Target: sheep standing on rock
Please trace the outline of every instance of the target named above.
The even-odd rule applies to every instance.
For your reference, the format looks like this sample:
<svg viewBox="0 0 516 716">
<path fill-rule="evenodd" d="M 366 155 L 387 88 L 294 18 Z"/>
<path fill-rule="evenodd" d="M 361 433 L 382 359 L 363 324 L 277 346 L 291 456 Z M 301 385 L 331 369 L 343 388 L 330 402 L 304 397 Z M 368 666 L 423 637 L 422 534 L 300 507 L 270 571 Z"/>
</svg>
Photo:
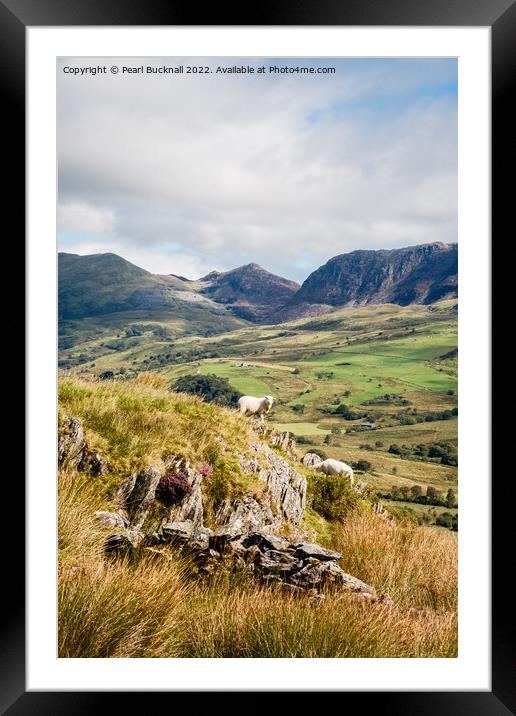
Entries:
<svg viewBox="0 0 516 716">
<path fill-rule="evenodd" d="M 344 462 L 329 458 L 314 466 L 315 469 L 327 475 L 344 475 L 348 477 L 352 486 L 354 483 L 354 477 L 352 468 Z"/>
<path fill-rule="evenodd" d="M 259 416 L 262 424 L 264 423 L 263 415 L 270 412 L 273 402 L 273 396 L 267 396 L 260 398 L 252 396 L 242 396 L 238 401 L 239 412 L 243 415 L 255 415 Z"/>
</svg>

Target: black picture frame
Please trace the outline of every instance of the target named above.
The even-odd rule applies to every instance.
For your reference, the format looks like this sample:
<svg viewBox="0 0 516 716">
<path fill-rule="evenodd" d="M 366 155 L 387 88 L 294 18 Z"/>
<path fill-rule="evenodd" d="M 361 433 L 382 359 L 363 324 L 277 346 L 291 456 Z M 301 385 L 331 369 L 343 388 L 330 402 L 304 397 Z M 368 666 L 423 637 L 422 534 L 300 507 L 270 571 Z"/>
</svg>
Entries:
<svg viewBox="0 0 516 716">
<path fill-rule="evenodd" d="M 482 26 L 491 27 L 492 49 L 492 236 L 499 241 L 503 230 L 511 226 L 514 185 L 503 176 L 510 149 L 514 115 L 509 110 L 512 77 L 516 71 L 516 5 L 513 0 L 294 0 L 265 0 L 259 3 L 234 6 L 227 3 L 201 6 L 184 5 L 168 0 L 0 0 L 0 81 L 3 95 L 4 143 L 5 167 L 9 167 L 6 203 L 12 218 L 13 235 L 18 236 L 25 225 L 25 29 L 32 26 L 129 25 L 241 25 Z M 514 619 L 504 583 L 507 566 L 503 556 L 512 531 L 508 504 L 496 489 L 498 482 L 493 480 L 492 692 L 347 692 L 344 698 L 347 709 L 355 699 L 361 708 L 377 708 L 387 714 L 493 715 L 516 714 Z M 2 610 L 0 639 L 1 665 L 0 712 L 12 714 L 53 714 L 106 713 L 120 707 L 121 693 L 25 692 L 25 585 L 23 561 L 23 534 L 17 513 L 16 549 L 4 548 L 4 569 L 8 578 L 2 591 L 7 604 Z M 24 485 L 21 479 L 11 480 L 9 501 L 19 506 L 24 503 Z M 132 707 L 149 709 L 149 693 L 130 693 Z M 152 694 L 167 698 L 170 707 L 173 694 Z M 20 235 L 19 246 L 24 246 Z"/>
</svg>

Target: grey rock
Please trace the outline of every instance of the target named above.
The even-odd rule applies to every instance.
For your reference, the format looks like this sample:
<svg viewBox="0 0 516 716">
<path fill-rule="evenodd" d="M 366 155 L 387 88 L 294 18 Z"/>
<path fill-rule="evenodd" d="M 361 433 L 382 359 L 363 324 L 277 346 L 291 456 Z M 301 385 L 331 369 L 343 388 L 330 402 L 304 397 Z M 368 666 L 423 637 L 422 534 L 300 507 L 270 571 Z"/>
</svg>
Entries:
<svg viewBox="0 0 516 716">
<path fill-rule="evenodd" d="M 58 465 L 63 468 L 66 467 L 76 468 L 82 459 L 86 444 L 84 437 L 84 433 L 81 421 L 75 418 L 71 418 L 64 422 L 63 427 L 58 436 Z"/>
<path fill-rule="evenodd" d="M 236 528 L 223 526 L 216 529 L 214 533 L 210 536 L 209 543 L 210 548 L 215 550 L 218 552 L 223 552 L 228 547 L 229 543 L 241 539 L 243 533 Z"/>
<path fill-rule="evenodd" d="M 203 527 L 194 527 L 191 538 L 190 540 L 193 548 L 202 550 L 208 548 L 209 546 L 210 539 L 213 535 L 213 531 L 211 529 Z"/>
<path fill-rule="evenodd" d="M 240 457 L 240 468 L 247 474 L 256 474 L 256 478 L 266 483 L 268 488 L 266 494 L 258 500 L 251 493 L 243 499 L 230 504 L 224 502 L 216 518 L 218 523 L 223 524 L 237 523 L 246 532 L 261 531 L 277 532 L 284 522 L 289 522 L 291 526 L 298 526 L 301 522 L 306 504 L 306 479 L 293 468 L 286 459 L 277 454 L 270 446 L 264 443 L 258 443 L 253 446 L 257 458 Z M 290 439 L 288 445 L 281 436 L 290 435 L 276 432 L 272 433 L 274 441 L 286 447 L 295 445 Z"/>
<path fill-rule="evenodd" d="M 239 531 L 242 534 L 258 530 L 269 529 L 278 529 L 281 525 L 282 520 L 280 515 L 274 515 L 271 505 L 271 499 L 267 494 L 263 500 L 258 500 L 253 494 L 249 493 L 236 500 L 232 501 L 224 500 L 221 504 L 215 516 L 216 523 L 228 529 Z"/>
<path fill-rule="evenodd" d="M 295 526 L 299 525 L 303 516 L 306 505 L 306 493 L 307 485 L 306 478 L 291 467 L 289 463 L 278 455 L 268 446 L 263 446 L 262 450 L 267 460 L 268 467 L 259 471 L 259 478 L 267 483 L 271 503 L 283 520 L 289 522 Z"/>
<path fill-rule="evenodd" d="M 194 533 L 194 527 L 193 523 L 184 521 L 185 522 L 170 522 L 163 525 L 161 531 L 162 541 L 167 542 L 174 542 L 185 543 L 190 541 Z"/>
<path fill-rule="evenodd" d="M 303 457 L 301 463 L 308 467 L 315 467 L 321 463 L 322 461 L 321 457 L 315 453 L 307 452 Z"/>
<path fill-rule="evenodd" d="M 296 560 L 295 556 L 291 553 L 282 551 L 272 550 L 267 550 L 263 553 L 263 557 L 281 564 L 290 564 L 299 563 L 299 567 L 303 566 L 302 560 Z"/>
<path fill-rule="evenodd" d="M 144 537 L 143 533 L 136 530 L 127 530 L 124 532 L 111 535 L 104 541 L 104 549 L 105 553 L 112 556 L 123 557 L 123 556 L 132 557 L 136 548 L 142 544 Z"/>
<path fill-rule="evenodd" d="M 96 518 L 104 527 L 124 528 L 128 526 L 127 520 L 124 516 L 119 513 L 110 512 L 106 511 L 98 511 L 94 513 Z"/>
<path fill-rule="evenodd" d="M 170 510 L 168 518 L 170 522 L 177 521 L 190 521 L 197 526 L 202 527 L 204 519 L 202 497 L 202 485 L 203 477 L 192 468 L 183 458 L 179 458 L 175 456 L 169 456 L 165 461 L 166 470 L 186 472 L 188 476 L 191 487 L 191 492 L 185 496 L 179 505 L 173 506 Z"/>
<path fill-rule="evenodd" d="M 290 456 L 295 457 L 296 455 L 296 444 L 294 438 L 289 431 L 281 432 L 273 428 L 268 435 L 268 440 L 270 445 L 281 449 Z"/>
<path fill-rule="evenodd" d="M 84 437 L 84 432 L 82 424 L 80 420 L 76 418 L 70 418 L 64 422 L 63 426 L 58 435 L 58 464 L 60 468 L 74 468 L 82 472 L 90 473 L 91 475 L 98 476 L 106 474 L 109 470 L 107 462 L 102 458 L 98 452 L 89 449 Z"/>
<path fill-rule="evenodd" d="M 321 587 L 332 585 L 355 592 L 374 595 L 375 591 L 373 587 L 344 572 L 335 562 L 328 561 L 315 564 L 309 564 L 292 576 L 293 583 L 306 588 Z"/>
<path fill-rule="evenodd" d="M 240 466 L 242 470 L 245 474 L 252 474 L 257 472 L 259 468 L 259 461 L 255 458 L 247 458 L 243 456 L 240 456 Z"/>
<path fill-rule="evenodd" d="M 341 558 L 343 554 L 330 550 L 326 549 L 316 544 L 308 543 L 300 543 L 295 545 L 295 551 L 294 553 L 296 557 L 304 559 L 313 558 L 321 561 L 332 560 L 337 560 Z"/>
<path fill-rule="evenodd" d="M 263 550 L 287 550 L 291 544 L 285 538 L 275 535 L 262 532 L 253 532 L 244 537 L 243 544 L 246 548 L 255 545 Z"/>
<path fill-rule="evenodd" d="M 143 524 L 155 495 L 156 488 L 161 476 L 160 470 L 153 466 L 147 467 L 127 478 L 119 487 L 117 494 L 117 501 L 120 507 L 126 511 L 129 523 L 133 527 L 140 528 Z"/>
<path fill-rule="evenodd" d="M 351 591 L 361 593 L 364 595 L 376 596 L 376 590 L 371 586 L 367 584 L 355 577 L 342 571 L 338 565 L 336 565 L 340 571 L 339 576 L 342 587 Z"/>
<path fill-rule="evenodd" d="M 302 568 L 303 564 L 301 560 L 282 560 L 280 561 L 265 554 L 261 554 L 256 565 L 260 568 L 260 570 L 267 574 L 273 574 L 287 576 Z"/>
<path fill-rule="evenodd" d="M 88 450 L 86 447 L 78 464 L 77 468 L 79 471 L 86 472 L 94 476 L 101 476 L 107 474 L 109 471 L 109 467 L 106 461 L 102 458 L 98 452 Z"/>
</svg>

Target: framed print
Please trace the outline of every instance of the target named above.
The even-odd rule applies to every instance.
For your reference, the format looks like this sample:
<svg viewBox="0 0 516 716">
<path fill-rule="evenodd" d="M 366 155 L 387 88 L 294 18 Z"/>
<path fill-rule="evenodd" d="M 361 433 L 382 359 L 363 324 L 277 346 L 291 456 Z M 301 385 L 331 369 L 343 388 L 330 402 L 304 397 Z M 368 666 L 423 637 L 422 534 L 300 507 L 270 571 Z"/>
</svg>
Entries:
<svg viewBox="0 0 516 716">
<path fill-rule="evenodd" d="M 499 497 L 491 480 L 490 305 L 491 238 L 504 227 L 509 188 L 497 174 L 509 141 L 508 85 L 514 66 L 515 9 L 511 2 L 403 7 L 400 3 L 253 7 L 247 17 L 222 10 L 192 24 L 189 11 L 156 3 L 2 2 L 2 48 L 12 161 L 12 209 L 27 223 L 27 379 L 26 580 L 15 580 L 3 633 L 3 707 L 9 713 L 103 711 L 123 692 L 214 691 L 341 691 L 399 713 L 507 713 L 515 710 L 512 643 L 499 580 L 507 520 L 490 517 Z M 27 146 L 26 174 L 19 148 Z"/>
</svg>

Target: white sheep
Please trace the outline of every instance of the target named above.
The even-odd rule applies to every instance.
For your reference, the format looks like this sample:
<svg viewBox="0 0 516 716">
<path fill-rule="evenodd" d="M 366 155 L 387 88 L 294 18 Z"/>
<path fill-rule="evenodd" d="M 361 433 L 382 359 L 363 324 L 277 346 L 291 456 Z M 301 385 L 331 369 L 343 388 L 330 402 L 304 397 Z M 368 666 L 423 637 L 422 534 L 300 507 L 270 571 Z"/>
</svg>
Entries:
<svg viewBox="0 0 516 716">
<path fill-rule="evenodd" d="M 354 483 L 353 469 L 345 463 L 334 459 L 329 458 L 314 466 L 315 469 L 327 475 L 346 475 L 349 479 L 352 486 Z"/>
<path fill-rule="evenodd" d="M 239 412 L 243 415 L 258 415 L 263 425 L 264 421 L 263 415 L 270 412 L 273 402 L 273 396 L 267 396 L 260 398 L 252 396 L 242 396 L 238 401 Z"/>
</svg>

